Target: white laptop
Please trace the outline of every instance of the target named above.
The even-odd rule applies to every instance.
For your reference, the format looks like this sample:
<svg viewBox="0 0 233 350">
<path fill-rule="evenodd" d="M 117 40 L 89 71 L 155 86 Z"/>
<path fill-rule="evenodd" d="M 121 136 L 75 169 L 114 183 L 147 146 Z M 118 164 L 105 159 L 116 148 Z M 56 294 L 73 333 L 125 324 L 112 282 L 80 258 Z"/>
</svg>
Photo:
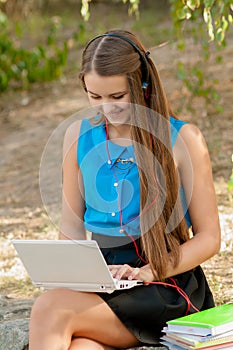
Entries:
<svg viewBox="0 0 233 350">
<path fill-rule="evenodd" d="M 61 288 L 67 288 L 79 291 L 92 292 L 104 292 L 111 293 L 116 290 L 127 289 L 144 284 L 138 280 L 118 280 L 113 278 L 99 247 L 96 241 L 92 240 L 13 240 L 12 242 L 18 254 L 34 285 L 38 287 L 46 289 Z"/>
</svg>

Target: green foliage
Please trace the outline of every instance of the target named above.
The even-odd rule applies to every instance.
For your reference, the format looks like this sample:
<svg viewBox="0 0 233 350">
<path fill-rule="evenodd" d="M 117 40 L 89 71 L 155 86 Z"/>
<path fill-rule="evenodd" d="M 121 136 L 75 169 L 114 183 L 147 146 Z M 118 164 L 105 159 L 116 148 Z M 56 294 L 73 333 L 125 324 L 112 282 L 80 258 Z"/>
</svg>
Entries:
<svg viewBox="0 0 233 350">
<path fill-rule="evenodd" d="M 126 3 L 129 2 L 129 6 L 128 11 L 129 15 L 131 15 L 135 14 L 136 18 L 139 18 L 139 6 L 140 0 L 121 0 L 124 2 L 122 3 Z"/>
<path fill-rule="evenodd" d="M 226 33 L 233 21 L 231 12 L 233 9 L 233 1 L 231 0 L 169 0 L 171 6 L 171 10 L 172 18 L 174 26 L 179 32 L 183 29 L 183 25 L 186 20 L 197 21 L 201 21 L 205 24 L 208 35 L 210 41 L 216 40 L 219 45 L 225 45 L 225 39 Z"/>
<path fill-rule="evenodd" d="M 89 2 L 92 0 L 82 0 L 81 14 L 84 19 L 84 21 L 88 21 L 90 16 L 89 7 Z"/>
<path fill-rule="evenodd" d="M 70 44 L 71 41 L 84 43 L 87 39 L 83 22 L 72 38 L 61 40 L 59 45 L 58 35 L 62 30 L 62 24 L 58 17 L 51 17 L 48 33 L 44 42 L 36 45 L 34 48 L 30 49 L 23 48 L 21 41 L 24 33 L 24 28 L 19 23 L 15 23 L 13 31 L 5 14 L 0 11 L 0 91 L 6 90 L 10 84 L 17 87 L 29 88 L 30 84 L 37 81 L 40 82 L 47 81 L 59 78 L 62 74 L 67 63 Z M 210 41 L 216 42 L 219 47 L 226 45 L 226 34 L 233 22 L 232 14 L 233 6 L 233 0 L 168 0 L 170 4 L 172 24 L 177 40 L 177 47 L 182 51 L 185 47 L 185 37 L 190 36 L 198 43 L 202 43 L 202 58 L 194 67 L 180 62 L 178 64 L 178 75 L 188 90 L 195 96 L 203 96 L 208 101 L 213 100 L 218 103 L 219 97 L 214 89 L 215 80 L 211 80 L 209 76 L 205 76 L 205 65 L 210 56 L 210 51 L 209 46 Z M 135 15 L 136 19 L 139 19 L 139 10 L 140 0 L 114 0 L 128 5 L 128 11 L 129 15 Z M 92 0 L 82 0 L 81 15 L 85 21 L 89 21 L 90 11 L 89 7 Z M 217 60 L 221 63 L 223 58 L 219 55 Z"/>
<path fill-rule="evenodd" d="M 179 61 L 178 64 L 178 69 L 177 74 L 178 78 L 182 81 L 184 85 L 191 93 L 189 99 L 186 103 L 187 109 L 192 110 L 192 101 L 193 97 L 203 97 L 207 103 L 212 103 L 212 106 L 215 102 L 216 108 L 220 113 L 222 110 L 222 106 L 216 104 L 219 103 L 220 98 L 219 94 L 215 91 L 214 84 L 218 82 L 214 80 L 211 81 L 206 79 L 204 71 L 200 67 L 199 63 L 195 64 L 190 67 L 184 64 L 183 62 Z"/>
<path fill-rule="evenodd" d="M 233 23 L 232 11 L 233 11 L 233 0 L 169 0 L 171 7 L 171 11 L 173 23 L 174 27 L 178 30 L 180 30 L 182 26 L 182 22 L 186 20 L 200 20 L 204 21 L 209 37 L 211 41 L 215 40 L 221 45 L 225 43 L 226 32 Z M 122 0 L 123 3 L 129 3 L 128 11 L 130 15 L 135 14 L 137 19 L 139 16 L 139 10 L 140 0 Z M 89 4 L 93 0 L 82 0 L 81 13 L 85 21 L 88 21 L 90 15 L 89 8 Z"/>
<path fill-rule="evenodd" d="M 215 107 L 216 111 L 221 112 L 222 107 L 219 103 L 220 97 L 217 92 L 215 87 L 218 82 L 209 75 L 206 71 L 206 66 L 211 54 L 211 48 L 213 51 L 213 44 L 211 47 L 210 42 L 216 43 L 215 49 L 219 50 L 226 45 L 226 33 L 232 23 L 232 17 L 231 12 L 233 4 L 232 0 L 169 0 L 171 7 L 171 16 L 173 23 L 173 27 L 174 33 L 178 40 L 177 45 L 178 49 L 184 50 L 186 46 L 184 38 L 185 34 L 201 45 L 199 62 L 194 65 L 178 63 L 178 76 L 182 81 L 191 94 L 191 96 L 187 104 L 188 109 L 192 109 L 192 96 L 200 96 L 204 98 L 207 104 L 211 102 L 211 106 Z M 222 64 L 222 56 L 219 54 L 216 61 Z"/>
<path fill-rule="evenodd" d="M 122 1 L 124 4 L 129 3 L 128 12 L 129 15 L 135 15 L 137 19 L 138 17 L 139 19 L 139 8 L 140 0 L 122 0 Z M 89 3 L 93 0 L 82 0 L 81 13 L 82 16 L 85 21 L 88 21 L 90 16 L 90 14 Z"/>
<path fill-rule="evenodd" d="M 11 39 L 8 19 L 6 15 L 0 12 L 0 91 L 5 91 L 11 82 L 22 88 L 27 89 L 31 83 L 50 81 L 59 78 L 62 74 L 63 68 L 66 64 L 68 55 L 68 44 L 66 40 L 59 46 L 56 42 L 56 35 L 60 25 L 58 18 L 52 18 L 50 24 L 49 32 L 44 45 L 38 45 L 34 48 L 29 50 L 22 48 L 19 40 L 22 34 L 22 28 L 18 23 L 15 28 L 15 35 L 17 40 Z"/>
</svg>

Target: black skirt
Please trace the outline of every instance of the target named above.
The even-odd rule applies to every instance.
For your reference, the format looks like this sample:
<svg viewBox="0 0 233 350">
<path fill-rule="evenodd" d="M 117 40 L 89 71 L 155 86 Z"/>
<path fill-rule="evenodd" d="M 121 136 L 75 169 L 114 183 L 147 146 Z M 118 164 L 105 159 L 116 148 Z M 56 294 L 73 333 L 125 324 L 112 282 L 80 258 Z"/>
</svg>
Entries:
<svg viewBox="0 0 233 350">
<path fill-rule="evenodd" d="M 117 291 L 110 294 L 106 293 L 97 293 L 109 306 L 121 321 L 142 344 L 149 344 L 158 345 L 162 329 L 168 320 L 183 316 L 186 314 L 188 304 L 184 297 L 174 288 L 161 285 L 145 285 L 139 286 L 127 290 Z M 202 310 L 210 308 L 214 306 L 214 300 L 202 268 L 199 266 L 194 269 L 173 277 L 173 282 L 169 278 L 165 282 L 171 284 L 176 283 L 186 294 L 192 303 L 198 310 Z M 98 242 L 108 265 L 115 264 L 129 264 L 130 266 L 139 267 L 143 265 L 136 253 L 133 243 L 124 241 L 123 245 L 119 246 L 113 244 L 113 248 L 109 247 L 110 237 L 93 234 L 92 238 Z M 196 312 L 191 306 L 189 313 Z M 140 246 L 139 238 L 136 242 Z"/>
</svg>

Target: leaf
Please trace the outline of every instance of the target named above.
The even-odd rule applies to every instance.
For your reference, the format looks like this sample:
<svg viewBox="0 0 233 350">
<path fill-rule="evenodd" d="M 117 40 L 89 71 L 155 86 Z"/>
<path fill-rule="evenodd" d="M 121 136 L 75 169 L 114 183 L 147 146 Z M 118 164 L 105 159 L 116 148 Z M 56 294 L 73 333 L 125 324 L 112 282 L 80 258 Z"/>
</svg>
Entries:
<svg viewBox="0 0 233 350">
<path fill-rule="evenodd" d="M 184 70 L 184 66 L 182 62 L 179 62 L 178 64 L 178 68 L 177 75 L 180 80 L 184 80 L 186 78 L 186 74 Z"/>
<path fill-rule="evenodd" d="M 215 37 L 214 32 L 214 30 L 212 22 L 212 16 L 210 10 L 205 8 L 203 12 L 203 17 L 205 22 L 206 22 L 208 30 L 208 34 L 210 38 L 210 41 L 213 41 Z"/>
<path fill-rule="evenodd" d="M 0 25 L 3 26 L 7 26 L 7 17 L 0 9 Z"/>
<path fill-rule="evenodd" d="M 134 14 L 138 20 L 140 16 L 139 9 L 139 4 L 140 0 L 129 0 L 130 4 L 128 11 L 128 12 L 130 16 Z"/>
<path fill-rule="evenodd" d="M 204 0 L 204 4 L 205 8 L 211 8 L 213 5 L 215 1 L 216 0 Z"/>
<path fill-rule="evenodd" d="M 89 0 L 82 0 L 81 14 L 84 19 L 84 21 L 88 21 L 90 16 L 89 7 L 89 3 L 88 5 Z"/>
<path fill-rule="evenodd" d="M 220 99 L 220 95 L 215 91 L 213 91 L 212 96 L 213 97 L 215 101 L 219 101 Z"/>
<path fill-rule="evenodd" d="M 188 0 L 187 2 L 187 6 L 193 11 L 200 6 L 200 0 Z"/>
<path fill-rule="evenodd" d="M 227 186 L 228 184 L 228 190 L 231 191 L 233 190 L 233 172 L 230 177 L 230 181 L 229 179 Z"/>
<path fill-rule="evenodd" d="M 217 107 L 216 108 L 218 113 L 222 113 L 223 111 L 223 106 L 221 105 L 217 105 Z"/>
<path fill-rule="evenodd" d="M 226 20 L 225 16 L 222 16 L 222 23 L 221 28 L 222 26 L 223 31 L 226 31 L 229 25 L 227 20 Z"/>
<path fill-rule="evenodd" d="M 183 8 L 182 9 L 178 9 L 176 12 L 176 15 L 179 20 L 184 20 L 186 17 L 186 15 Z"/>
<path fill-rule="evenodd" d="M 203 15 L 203 16 L 205 23 L 208 23 L 210 19 L 210 11 L 206 8 L 204 8 Z"/>
<path fill-rule="evenodd" d="M 187 7 L 189 6 L 185 6 L 182 8 L 177 10 L 176 13 L 177 16 L 179 20 L 190 19 L 192 15 L 189 8 Z"/>
<path fill-rule="evenodd" d="M 217 31 L 216 36 L 217 41 L 220 43 L 222 43 L 225 37 L 225 33 L 223 29 L 221 28 L 220 27 Z"/>
<path fill-rule="evenodd" d="M 177 45 L 177 48 L 182 51 L 183 50 L 184 50 L 186 46 L 185 42 L 180 40 Z"/>
<path fill-rule="evenodd" d="M 208 25 L 208 32 L 210 39 L 210 41 L 213 41 L 215 37 L 214 33 L 214 29 L 212 24 Z"/>
<path fill-rule="evenodd" d="M 216 58 L 216 63 L 222 63 L 223 61 L 223 57 L 220 55 L 219 54 Z"/>
<path fill-rule="evenodd" d="M 6 90 L 9 82 L 7 74 L 1 70 L 0 71 L 0 91 L 2 91 Z"/>
</svg>

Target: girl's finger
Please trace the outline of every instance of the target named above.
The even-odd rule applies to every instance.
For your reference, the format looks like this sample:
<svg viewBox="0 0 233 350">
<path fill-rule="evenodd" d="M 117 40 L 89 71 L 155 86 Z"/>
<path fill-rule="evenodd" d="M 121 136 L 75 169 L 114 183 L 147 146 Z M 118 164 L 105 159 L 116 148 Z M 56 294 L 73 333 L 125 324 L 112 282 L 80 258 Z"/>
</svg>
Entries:
<svg viewBox="0 0 233 350">
<path fill-rule="evenodd" d="M 109 269 L 111 273 L 114 278 L 120 279 L 124 276 L 128 277 L 128 275 L 131 271 L 132 269 L 129 265 L 125 264 L 126 265 L 109 265 Z"/>
<path fill-rule="evenodd" d="M 128 277 L 128 276 L 132 269 L 129 265 L 125 264 L 126 265 L 120 265 L 120 267 L 117 273 L 116 278 L 119 279 L 125 278 Z"/>
<path fill-rule="evenodd" d="M 140 268 L 134 268 L 131 272 L 129 276 L 128 277 L 129 280 L 137 279 L 141 279 L 139 277 L 140 272 Z"/>
</svg>

